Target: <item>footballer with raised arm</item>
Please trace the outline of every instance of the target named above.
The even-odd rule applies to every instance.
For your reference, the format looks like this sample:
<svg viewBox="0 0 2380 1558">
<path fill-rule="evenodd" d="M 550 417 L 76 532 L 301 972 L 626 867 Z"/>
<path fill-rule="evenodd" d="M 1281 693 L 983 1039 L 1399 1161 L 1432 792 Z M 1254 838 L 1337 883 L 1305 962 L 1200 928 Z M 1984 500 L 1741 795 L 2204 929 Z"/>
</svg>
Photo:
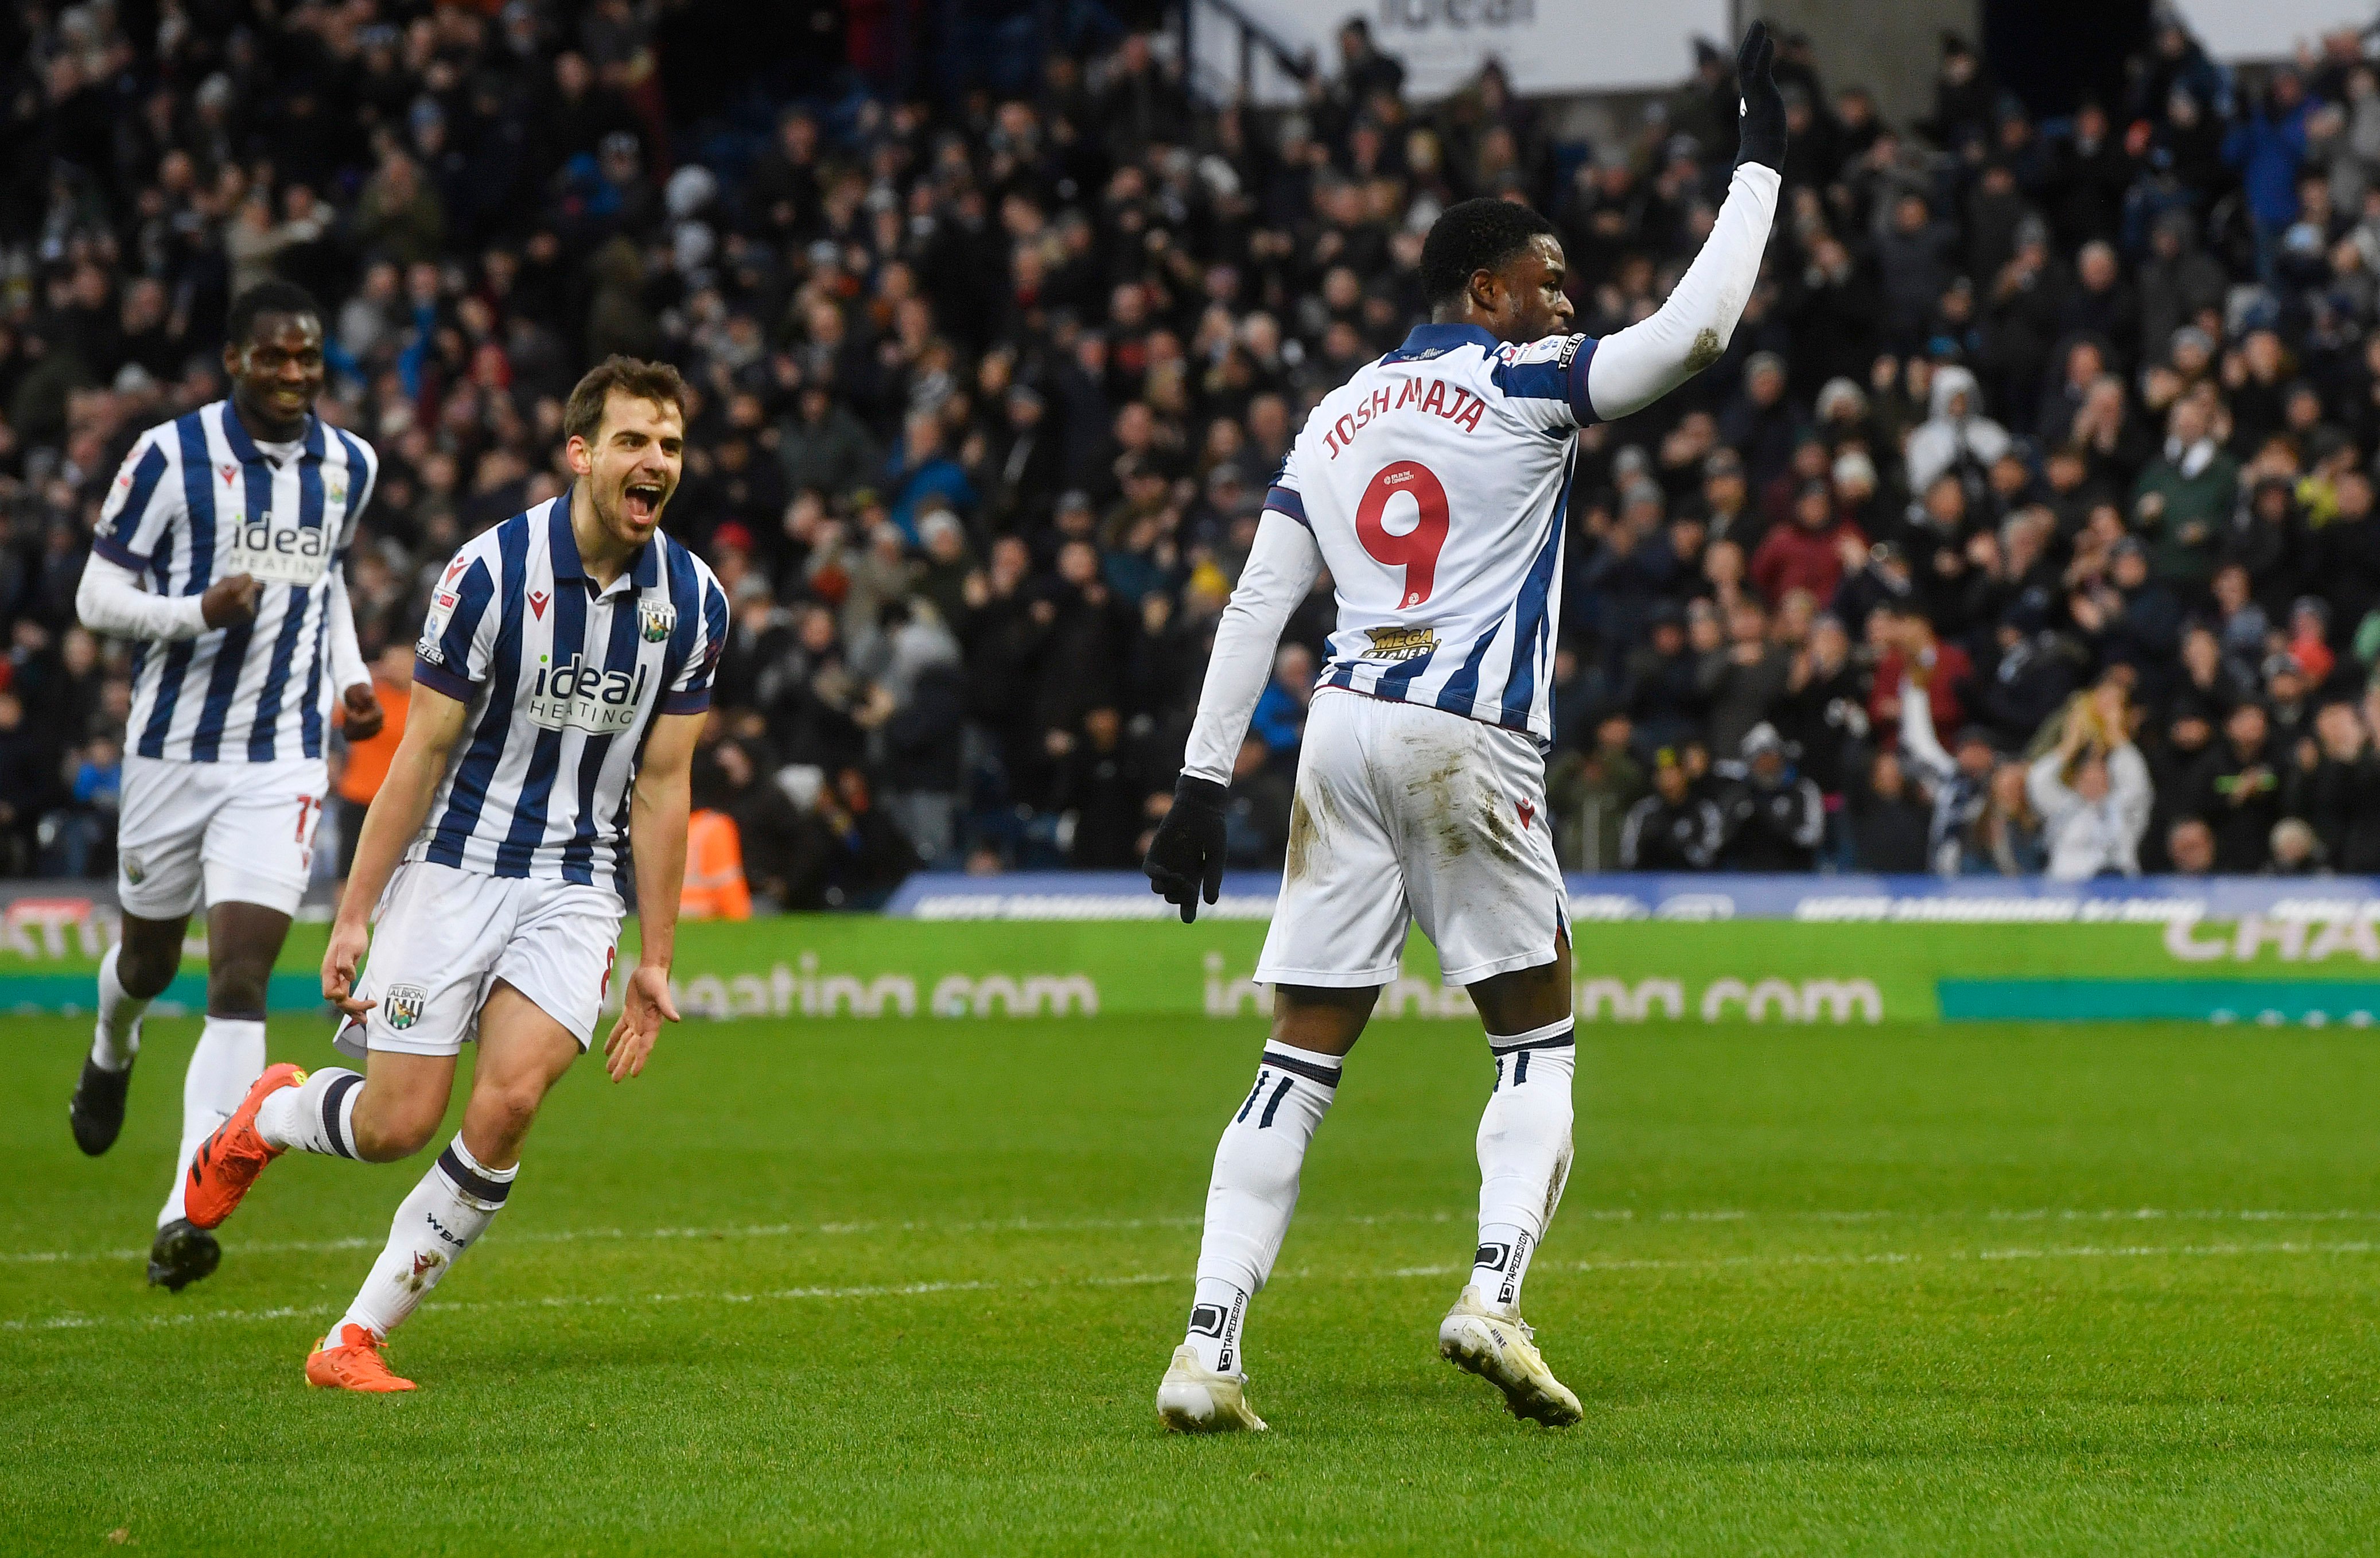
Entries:
<svg viewBox="0 0 2380 1558">
<path fill-rule="evenodd" d="M 204 1027 L 184 1074 L 181 1145 L 147 1264 L 149 1282 L 176 1291 L 212 1273 L 221 1258 L 216 1239 L 184 1215 L 186 1169 L 200 1143 L 232 1114 L 265 1065 L 268 980 L 309 879 L 313 840 L 328 789 L 326 745 L 335 705 L 350 740 L 377 735 L 383 718 L 356 639 L 344 562 L 373 484 L 377 461 L 368 444 L 315 416 L 324 377 L 322 310 L 302 287 L 274 280 L 246 290 L 231 304 L 223 362 L 231 395 L 143 432 L 108 491 L 77 595 L 78 616 L 92 632 L 135 640 L 118 839 L 119 938 L 100 962 L 95 1037 L 69 1103 L 69 1128 L 85 1154 L 105 1153 L 119 1135 L 144 1013 L 178 973 L 189 916 L 204 906 L 209 961 Z"/>
<path fill-rule="evenodd" d="M 676 1020 L 668 982 L 686 857 L 689 767 L 729 620 L 724 592 L 705 564 L 658 528 L 683 470 L 686 391 L 674 368 L 613 357 L 588 373 L 571 393 L 563 420 L 573 488 L 466 542 L 441 577 L 419 639 L 407 722 L 386 779 L 369 808 L 322 967 L 323 996 L 347 1015 L 334 1043 L 367 1069 L 270 1067 L 192 1162 L 187 1214 L 202 1228 L 222 1223 L 271 1161 L 290 1149 L 367 1162 L 404 1159 L 429 1142 L 447 1110 L 462 1043 L 480 1046 L 461 1129 L 397 1211 L 389 1239 L 353 1303 L 305 1361 L 309 1384 L 370 1393 L 413 1389 L 387 1366 L 382 1345 L 506 1204 L 529 1128 L 549 1089 L 590 1045 L 608 990 L 631 871 L 640 915 L 640 952 L 604 1050 L 614 1082 L 640 1073 L 663 1019 Z"/>
<path fill-rule="evenodd" d="M 1571 1159 L 1574 1052 L 1567 906 L 1545 809 L 1544 771 L 1562 555 L 1580 427 L 1645 408 L 1721 356 L 1755 285 L 1775 211 L 1786 134 L 1767 28 L 1755 21 L 1738 54 L 1742 150 L 1706 246 L 1657 313 L 1600 341 L 1571 333 L 1563 253 L 1548 222 L 1521 204 L 1481 199 L 1450 206 L 1428 233 L 1420 266 L 1432 319 L 1316 407 L 1269 493 L 1255 544 L 1219 628 L 1173 804 L 1154 836 L 1144 869 L 1186 922 L 1220 892 L 1231 768 L 1290 614 L 1327 566 L 1339 614 L 1300 753 L 1284 876 L 1255 978 L 1274 987 L 1272 1028 L 1254 1086 L 1225 1127 L 1215 1159 L 1187 1332 L 1158 1391 L 1160 1418 L 1180 1432 L 1263 1430 L 1246 1398 L 1241 1325 L 1277 1258 L 1295 1202 L 1302 1161 L 1382 986 L 1395 979 L 1410 922 L 1435 944 L 1447 983 L 1466 988 L 1485 1023 L 1497 1075 L 1475 1142 L 1482 1177 L 1475 1263 L 1438 1334 L 1442 1357 L 1500 1387 L 1514 1415 L 1559 1427 L 1579 1420 L 1578 1398 L 1548 1370 L 1519 1313 L 1522 1282 L 1560 1197 Z"/>
</svg>

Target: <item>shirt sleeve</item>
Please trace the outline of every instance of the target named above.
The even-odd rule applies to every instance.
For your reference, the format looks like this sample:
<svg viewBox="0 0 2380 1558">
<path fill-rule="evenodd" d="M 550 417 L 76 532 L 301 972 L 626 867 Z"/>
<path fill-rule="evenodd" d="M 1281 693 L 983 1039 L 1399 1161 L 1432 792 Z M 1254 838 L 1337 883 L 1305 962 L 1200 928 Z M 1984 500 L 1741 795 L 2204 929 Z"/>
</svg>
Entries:
<svg viewBox="0 0 2380 1558">
<path fill-rule="evenodd" d="M 333 561 L 330 571 L 330 589 L 326 601 L 329 662 L 335 689 L 342 691 L 350 687 L 371 682 L 369 669 L 362 657 L 353 616 L 353 609 L 343 561 Z"/>
<path fill-rule="evenodd" d="M 1763 164 L 1748 162 L 1736 169 L 1730 190 L 1703 248 L 1658 311 L 1599 342 L 1592 359 L 1592 408 L 1581 420 L 1622 418 L 1654 402 L 1718 359 L 1725 351 L 1755 285 L 1779 199 L 1779 175 Z"/>
<path fill-rule="evenodd" d="M 660 711 L 664 714 L 686 714 L 705 712 L 710 706 L 712 681 L 727 637 L 728 611 L 724 591 L 716 579 L 706 573 L 702 578 L 702 603 L 697 641 L 687 655 L 679 676 L 666 693 Z"/>
<path fill-rule="evenodd" d="M 1293 445 L 1269 484 L 1262 507 L 1264 512 L 1278 513 L 1305 529 L 1310 535 L 1313 529 L 1305 514 L 1300 481 L 1296 473 L 1296 454 Z"/>
<path fill-rule="evenodd" d="M 1548 337 L 1526 345 L 1498 347 L 1492 355 L 1491 379 L 1503 393 L 1505 411 L 1526 425 L 1548 432 L 1570 431 L 1597 420 L 1586 389 L 1589 368 L 1599 343 L 1584 334 Z"/>
<path fill-rule="evenodd" d="M 206 630 L 201 595 L 164 596 L 142 589 L 139 573 L 95 553 L 87 559 L 76 598 L 79 620 L 93 633 L 136 639 L 176 641 L 196 638 Z"/>
<path fill-rule="evenodd" d="M 376 486 L 378 462 L 375 452 L 360 440 L 339 433 L 348 451 L 351 486 L 337 536 L 336 554 L 343 557 L 352 544 L 362 516 Z"/>
<path fill-rule="evenodd" d="M 1184 773 L 1220 784 L 1229 784 L 1234 761 L 1256 706 L 1271 676 L 1275 648 L 1291 614 L 1310 590 L 1322 567 L 1321 554 L 1310 530 L 1286 515 L 1269 508 L 1259 523 L 1255 543 L 1232 597 L 1217 625 L 1215 640 L 1185 755 Z"/>
<path fill-rule="evenodd" d="M 147 568 L 184 505 L 180 482 L 170 479 L 175 462 L 156 430 L 143 435 L 129 452 L 104 501 L 91 544 L 94 554 L 135 572 Z"/>
<path fill-rule="evenodd" d="M 1925 777 L 1938 784 L 1948 781 L 1956 774 L 1956 761 L 1940 744 L 1931 718 L 1930 698 L 1905 674 L 1900 682 L 1900 735 L 1902 749 L 1923 771 Z"/>
<path fill-rule="evenodd" d="M 416 677 L 437 691 L 467 702 L 489 674 L 503 613 L 493 608 L 496 583 L 490 560 L 468 548 L 453 559 L 436 585 L 417 649 Z"/>
<path fill-rule="evenodd" d="M 2080 806 L 2079 797 L 2061 779 L 2059 770 L 2067 760 L 2067 754 L 2052 749 L 2034 761 L 2027 773 L 2027 795 L 2052 831 L 2059 830 Z"/>
</svg>

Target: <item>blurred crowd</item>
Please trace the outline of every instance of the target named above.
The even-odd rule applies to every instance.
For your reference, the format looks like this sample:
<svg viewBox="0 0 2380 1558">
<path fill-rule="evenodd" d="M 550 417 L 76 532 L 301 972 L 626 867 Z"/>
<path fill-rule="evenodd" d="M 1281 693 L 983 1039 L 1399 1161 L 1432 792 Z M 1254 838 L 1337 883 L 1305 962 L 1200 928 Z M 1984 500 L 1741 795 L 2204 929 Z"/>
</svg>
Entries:
<svg viewBox="0 0 2380 1558">
<path fill-rule="evenodd" d="M 1161 4 L 1065 6 L 1066 25 L 967 83 L 885 73 L 869 6 L 793 6 L 811 72 L 693 109 L 705 46 L 660 0 L 440 5 L 389 0 L 95 0 L 0 18 L 12 159 L 0 173 L 0 874 L 108 871 L 127 656 L 74 626 L 73 589 L 106 483 L 142 427 L 222 395 L 221 320 L 237 289 L 281 274 L 324 300 L 333 376 L 322 414 L 373 441 L 383 467 L 350 567 L 362 644 L 397 700 L 429 582 L 463 538 L 561 490 L 559 407 L 579 371 L 611 351 L 670 359 L 696 386 L 686 473 L 667 524 L 713 563 L 735 607 L 697 790 L 764 906 L 868 905 L 915 869 L 1130 868 L 1171 791 L 1210 642 L 1269 484 L 1308 406 L 1423 317 L 1416 261 L 1437 212 L 1478 193 L 1528 200 L 1562 230 L 1583 330 L 1605 335 L 1651 312 L 1706 234 L 1735 152 L 1731 50 L 1706 46 L 1678 90 L 1628 110 L 1610 142 L 1559 141 L 1491 60 L 1451 98 L 1423 106 L 1356 20 L 1291 111 L 1208 105 L 1186 90 Z M 1549 800 L 1569 867 L 2046 873 L 2380 870 L 2379 532 L 2373 473 L 2380 406 L 2380 72 L 2348 34 L 2284 67 L 2234 74 L 2168 23 L 2130 65 L 2126 97 L 2036 117 L 1947 38 L 1931 114 L 1898 127 L 1791 37 L 1777 66 L 1790 105 L 1785 195 L 1764 277 L 1724 358 L 1648 412 L 1585 432 L 1566 556 Z M 1232 785 L 1232 863 L 1279 861 L 1304 719 L 1332 610 L 1326 580 L 1293 619 Z M 383 756 L 341 777 L 358 807 Z"/>
</svg>

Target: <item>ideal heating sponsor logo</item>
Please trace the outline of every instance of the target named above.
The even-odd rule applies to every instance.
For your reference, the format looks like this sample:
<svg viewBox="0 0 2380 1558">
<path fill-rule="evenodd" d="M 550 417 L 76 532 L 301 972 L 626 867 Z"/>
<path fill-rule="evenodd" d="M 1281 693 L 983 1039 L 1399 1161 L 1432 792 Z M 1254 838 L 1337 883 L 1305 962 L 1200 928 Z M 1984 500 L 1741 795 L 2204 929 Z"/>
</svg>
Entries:
<svg viewBox="0 0 2380 1558">
<path fill-rule="evenodd" d="M 232 527 L 222 566 L 225 575 L 247 573 L 261 580 L 310 587 L 321 579 L 330 560 L 333 538 L 327 528 L 278 521 L 270 513 L 238 521 Z"/>
<path fill-rule="evenodd" d="M 635 724 L 650 673 L 641 663 L 632 670 L 606 671 L 574 655 L 556 664 L 540 663 L 531 688 L 527 712 L 531 723 L 549 731 L 574 728 L 594 735 L 624 733 Z"/>
<path fill-rule="evenodd" d="M 1690 992 L 1686 980 L 1654 977 L 1631 982 L 1610 978 L 1582 978 L 1574 987 L 1574 1011 L 1579 1020 L 1629 1023 L 1694 1018 L 1710 1023 L 1730 1020 L 1791 1023 L 1878 1023 L 1886 1014 L 1877 985 L 1868 979 L 1817 978 L 1795 981 L 1773 977 L 1751 980 L 1723 976 Z M 1476 1012 L 1465 991 L 1428 979 L 1402 974 L 1383 990 L 1374 1013 L 1378 1016 L 1476 1020 Z M 1204 1012 L 1214 1019 L 1271 1014 L 1271 990 L 1249 978 L 1229 977 L 1223 954 L 1210 952 L 1205 959 Z"/>
</svg>

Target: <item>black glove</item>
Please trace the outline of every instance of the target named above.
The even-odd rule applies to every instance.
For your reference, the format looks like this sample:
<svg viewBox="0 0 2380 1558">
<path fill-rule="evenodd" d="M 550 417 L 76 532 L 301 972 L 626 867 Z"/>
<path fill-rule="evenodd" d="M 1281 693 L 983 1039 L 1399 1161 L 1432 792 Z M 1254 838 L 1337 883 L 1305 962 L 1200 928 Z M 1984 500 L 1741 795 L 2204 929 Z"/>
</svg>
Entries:
<svg viewBox="0 0 2380 1558">
<path fill-rule="evenodd" d="M 1201 889 L 1208 905 L 1218 901 L 1223 871 L 1226 827 L 1224 810 L 1227 786 L 1184 773 L 1178 779 L 1172 806 L 1158 826 L 1143 866 L 1154 890 L 1180 909 L 1184 923 L 1194 922 Z"/>
<path fill-rule="evenodd" d="M 1741 96 L 1738 167 L 1750 161 L 1780 172 L 1786 147 L 1785 113 L 1781 96 L 1771 74 L 1775 47 L 1765 21 L 1755 20 L 1745 33 L 1738 56 L 1737 78 Z"/>
</svg>

